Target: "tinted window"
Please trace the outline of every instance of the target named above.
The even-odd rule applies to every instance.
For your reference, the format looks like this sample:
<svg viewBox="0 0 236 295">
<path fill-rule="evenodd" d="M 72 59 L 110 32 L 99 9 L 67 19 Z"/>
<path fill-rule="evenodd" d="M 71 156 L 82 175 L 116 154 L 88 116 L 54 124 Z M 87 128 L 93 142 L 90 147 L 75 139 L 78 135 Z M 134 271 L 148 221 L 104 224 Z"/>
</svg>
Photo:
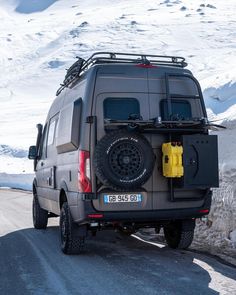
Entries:
<svg viewBox="0 0 236 295">
<path fill-rule="evenodd" d="M 170 77 L 169 80 L 169 89 L 171 94 L 185 95 L 194 96 L 198 97 L 199 95 L 197 87 L 194 81 L 191 79 L 187 77 L 179 77 L 175 76 L 177 77 Z"/>
<path fill-rule="evenodd" d="M 48 133 L 48 137 L 47 144 L 48 146 L 53 144 L 54 139 L 54 135 L 55 131 L 56 121 L 52 121 L 50 124 Z"/>
<path fill-rule="evenodd" d="M 139 116 L 140 116 L 140 108 L 138 100 L 134 98 L 106 98 L 104 101 L 104 118 L 108 119 L 121 120 L 128 120 L 130 116 L 131 115 L 135 114 Z"/>
<path fill-rule="evenodd" d="M 160 104 L 161 110 L 161 114 L 162 120 L 188 120 L 192 118 L 191 106 L 189 102 L 185 100 L 173 100 L 172 98 L 171 102 L 172 112 L 171 117 L 168 116 L 168 106 L 166 98 L 165 100 L 162 100 Z"/>
<path fill-rule="evenodd" d="M 39 150 L 39 154 L 38 152 L 39 158 L 45 158 L 46 154 L 46 141 L 47 127 L 47 123 L 44 127 L 43 132 L 40 143 Z"/>
</svg>

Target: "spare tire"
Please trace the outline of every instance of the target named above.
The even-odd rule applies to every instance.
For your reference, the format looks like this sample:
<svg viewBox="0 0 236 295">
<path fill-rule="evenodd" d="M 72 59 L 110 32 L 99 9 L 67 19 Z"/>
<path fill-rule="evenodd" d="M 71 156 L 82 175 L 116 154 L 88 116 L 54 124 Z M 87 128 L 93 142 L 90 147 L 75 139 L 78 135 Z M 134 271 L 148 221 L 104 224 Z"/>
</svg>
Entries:
<svg viewBox="0 0 236 295">
<path fill-rule="evenodd" d="M 115 190 L 120 190 L 124 191 L 139 188 L 149 179 L 152 173 L 155 161 L 155 157 L 151 146 L 145 137 L 138 133 L 125 130 L 118 130 L 106 134 L 98 143 L 96 146 L 94 156 L 94 166 L 95 172 L 99 180 L 105 185 Z"/>
</svg>

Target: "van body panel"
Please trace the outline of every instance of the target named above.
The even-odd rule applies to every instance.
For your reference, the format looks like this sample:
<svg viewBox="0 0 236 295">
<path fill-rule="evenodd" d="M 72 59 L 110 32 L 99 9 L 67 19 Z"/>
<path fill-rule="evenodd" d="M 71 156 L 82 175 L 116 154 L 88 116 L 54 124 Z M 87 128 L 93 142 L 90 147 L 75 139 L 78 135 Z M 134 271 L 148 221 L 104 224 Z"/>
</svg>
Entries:
<svg viewBox="0 0 236 295">
<path fill-rule="evenodd" d="M 97 126 L 103 126 L 103 128 L 98 128 L 97 133 L 97 138 L 98 142 L 105 134 L 104 121 L 104 101 L 108 98 L 135 98 L 139 101 L 140 107 L 140 114 L 144 120 L 149 120 L 153 118 L 161 116 L 160 109 L 160 101 L 166 98 L 165 76 L 166 69 L 153 68 L 151 69 L 140 68 L 134 72 L 132 67 L 124 67 L 121 71 L 118 67 L 112 71 L 110 66 L 98 70 L 94 100 L 96 101 L 93 113 L 97 118 Z M 199 194 L 190 190 L 187 192 L 183 190 L 182 192 L 186 199 L 192 197 L 192 202 L 188 200 L 185 204 L 181 203 L 171 203 L 169 199 L 170 192 L 169 191 L 168 179 L 162 175 L 162 154 L 161 147 L 164 142 L 168 142 L 168 137 L 162 134 L 152 135 L 147 134 L 145 135 L 151 144 L 155 155 L 156 155 L 156 160 L 153 173 L 149 180 L 143 185 L 143 189 L 146 191 L 144 200 L 148 196 L 148 200 L 139 205 L 135 204 L 104 204 L 103 199 L 103 195 L 99 193 L 98 200 L 93 201 L 94 208 L 99 211 L 134 210 L 161 210 L 170 208 L 190 208 L 194 206 L 199 207 L 203 205 L 203 200 L 199 200 Z M 184 84 L 179 78 L 170 80 L 171 92 L 174 88 L 176 94 L 190 93 L 188 95 L 197 95 L 196 87 L 192 80 L 184 80 Z M 203 117 L 199 100 L 194 98 L 184 98 L 190 103 L 193 117 Z M 171 69 L 169 73 L 178 74 L 181 72 L 179 69 Z M 189 70 L 184 73 L 190 75 Z"/>
</svg>

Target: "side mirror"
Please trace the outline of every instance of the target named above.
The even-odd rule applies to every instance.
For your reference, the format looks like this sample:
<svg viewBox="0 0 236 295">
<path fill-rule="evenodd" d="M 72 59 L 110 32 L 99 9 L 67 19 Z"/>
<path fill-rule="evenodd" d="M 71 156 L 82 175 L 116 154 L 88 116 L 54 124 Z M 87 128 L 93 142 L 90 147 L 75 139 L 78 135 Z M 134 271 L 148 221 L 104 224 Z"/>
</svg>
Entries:
<svg viewBox="0 0 236 295">
<path fill-rule="evenodd" d="M 34 160 L 37 158 L 37 151 L 36 146 L 31 146 L 29 147 L 28 158 Z"/>
</svg>

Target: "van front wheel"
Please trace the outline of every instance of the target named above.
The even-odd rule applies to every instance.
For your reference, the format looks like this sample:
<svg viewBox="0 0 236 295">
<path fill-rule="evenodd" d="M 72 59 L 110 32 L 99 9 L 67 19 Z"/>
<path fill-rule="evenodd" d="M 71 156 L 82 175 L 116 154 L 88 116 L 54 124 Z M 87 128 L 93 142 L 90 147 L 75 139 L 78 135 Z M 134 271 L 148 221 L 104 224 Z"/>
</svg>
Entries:
<svg viewBox="0 0 236 295">
<path fill-rule="evenodd" d="M 170 222 L 168 225 L 164 226 L 164 234 L 167 244 L 170 248 L 179 249 L 187 249 L 191 244 L 193 240 L 194 234 L 195 222 L 194 218 L 192 221 L 192 219 L 190 220 L 186 220 Z"/>
<path fill-rule="evenodd" d="M 33 224 L 36 229 L 46 229 L 48 221 L 48 211 L 45 210 L 41 208 L 37 197 L 35 194 L 33 197 L 32 211 L 33 219 Z"/>
<path fill-rule="evenodd" d="M 66 254 L 79 254 L 83 250 L 84 246 L 86 231 L 81 230 L 81 228 L 73 222 L 67 201 L 62 206 L 60 216 L 60 224 L 61 246 L 61 250 Z"/>
</svg>

